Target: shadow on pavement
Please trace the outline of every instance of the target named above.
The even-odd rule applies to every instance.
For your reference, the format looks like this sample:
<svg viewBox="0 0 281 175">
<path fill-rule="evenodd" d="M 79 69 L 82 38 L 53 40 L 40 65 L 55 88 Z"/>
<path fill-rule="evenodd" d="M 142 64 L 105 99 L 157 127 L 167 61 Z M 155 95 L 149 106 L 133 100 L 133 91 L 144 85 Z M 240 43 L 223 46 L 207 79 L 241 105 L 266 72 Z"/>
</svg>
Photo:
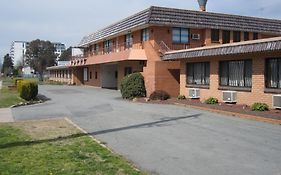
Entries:
<svg viewBox="0 0 281 175">
<path fill-rule="evenodd" d="M 27 146 L 32 145 L 45 143 L 50 142 L 62 141 L 63 140 L 76 138 L 81 137 L 87 135 L 99 135 L 113 132 L 117 132 L 132 129 L 143 128 L 158 127 L 165 126 L 161 124 L 169 123 L 169 122 L 181 120 L 189 118 L 197 118 L 202 114 L 193 114 L 195 115 L 176 117 L 166 117 L 154 122 L 150 122 L 122 127 L 97 131 L 89 133 L 82 133 L 74 134 L 67 136 L 60 137 L 49 139 L 39 140 L 31 141 L 27 141 L 13 142 L 4 144 L 0 144 L 0 149 L 2 149 L 20 146 Z"/>
</svg>

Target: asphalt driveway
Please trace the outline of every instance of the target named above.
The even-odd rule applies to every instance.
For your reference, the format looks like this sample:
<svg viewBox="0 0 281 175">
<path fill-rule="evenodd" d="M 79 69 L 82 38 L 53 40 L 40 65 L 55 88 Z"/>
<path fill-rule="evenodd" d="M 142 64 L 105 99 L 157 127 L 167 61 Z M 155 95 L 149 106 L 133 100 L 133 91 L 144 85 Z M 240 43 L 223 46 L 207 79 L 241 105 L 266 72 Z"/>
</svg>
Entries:
<svg viewBox="0 0 281 175">
<path fill-rule="evenodd" d="M 139 167 L 153 174 L 174 175 L 184 175 L 188 174 L 195 175 L 235 175 L 239 174 L 256 175 L 262 175 L 266 174 L 275 175 L 281 175 L 281 126 L 241 119 L 193 109 L 169 105 L 143 104 L 130 102 L 122 100 L 118 91 L 108 90 L 90 87 L 48 86 L 40 86 L 40 93 L 51 99 L 47 103 L 31 106 L 13 108 L 12 112 L 16 120 L 42 119 L 45 118 L 68 117 L 77 124 L 100 140 L 104 142 L 116 152 L 124 156 L 129 160 L 133 162 Z"/>
</svg>

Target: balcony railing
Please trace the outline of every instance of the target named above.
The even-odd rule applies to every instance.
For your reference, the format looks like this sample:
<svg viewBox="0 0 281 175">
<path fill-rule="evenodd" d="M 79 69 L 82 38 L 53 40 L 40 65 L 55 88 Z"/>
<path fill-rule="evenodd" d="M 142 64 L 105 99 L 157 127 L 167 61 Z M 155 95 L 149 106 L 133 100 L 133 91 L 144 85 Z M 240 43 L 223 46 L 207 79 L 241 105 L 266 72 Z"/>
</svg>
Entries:
<svg viewBox="0 0 281 175">
<path fill-rule="evenodd" d="M 143 45 L 144 44 L 140 43 L 125 42 L 123 43 L 113 44 L 113 45 L 101 48 L 90 50 L 86 52 L 86 56 L 91 57 L 89 56 L 101 55 L 117 52 L 119 52 L 131 49 L 143 49 Z"/>
<path fill-rule="evenodd" d="M 165 54 L 167 52 L 177 50 L 187 49 L 190 48 L 189 44 L 167 44 L 163 41 L 159 41 L 161 42 L 157 42 L 155 45 L 155 50 L 159 51 L 161 54 Z"/>
</svg>

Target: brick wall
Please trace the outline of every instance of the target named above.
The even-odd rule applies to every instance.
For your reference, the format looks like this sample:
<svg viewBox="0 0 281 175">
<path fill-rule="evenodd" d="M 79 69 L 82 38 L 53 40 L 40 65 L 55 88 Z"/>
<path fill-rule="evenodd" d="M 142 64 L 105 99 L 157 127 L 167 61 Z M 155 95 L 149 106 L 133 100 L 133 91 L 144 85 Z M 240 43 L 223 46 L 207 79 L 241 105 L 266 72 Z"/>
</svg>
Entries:
<svg viewBox="0 0 281 175">
<path fill-rule="evenodd" d="M 248 59 L 252 59 L 252 85 L 251 92 L 238 91 L 237 102 L 238 104 L 242 104 L 251 105 L 256 102 L 262 102 L 267 103 L 272 108 L 272 93 L 265 93 L 265 78 L 264 74 L 265 70 L 265 59 L 273 57 L 281 57 L 281 52 L 277 52 L 275 53 L 261 53 L 251 54 L 239 55 L 219 57 L 211 57 L 191 59 L 185 60 L 180 63 L 181 68 L 180 83 L 180 94 L 188 96 L 188 89 L 186 86 L 186 63 L 191 62 L 197 62 L 210 61 L 210 84 L 209 89 L 200 89 L 200 96 L 201 96 L 200 100 L 203 101 L 210 97 L 214 97 L 218 98 L 218 100 L 222 102 L 222 91 L 224 90 L 219 90 L 219 61 L 226 60 L 235 60 Z"/>
</svg>

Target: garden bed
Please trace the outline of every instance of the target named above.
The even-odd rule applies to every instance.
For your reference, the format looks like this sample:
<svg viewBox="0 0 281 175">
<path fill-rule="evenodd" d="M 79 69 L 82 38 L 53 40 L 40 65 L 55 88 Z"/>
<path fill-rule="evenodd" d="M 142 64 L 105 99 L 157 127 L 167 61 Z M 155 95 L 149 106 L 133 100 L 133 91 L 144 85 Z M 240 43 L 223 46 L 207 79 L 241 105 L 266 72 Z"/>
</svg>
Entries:
<svg viewBox="0 0 281 175">
<path fill-rule="evenodd" d="M 209 109 L 218 110 L 223 112 L 224 111 L 231 112 L 235 113 L 242 114 L 257 116 L 265 118 L 273 119 L 277 120 L 281 120 L 281 110 L 273 109 L 266 111 L 258 112 L 260 111 L 252 111 L 250 107 L 250 106 L 245 105 L 231 104 L 222 103 L 214 104 L 206 104 L 197 99 L 191 99 L 179 100 L 175 98 L 171 98 L 167 100 L 162 101 L 158 100 L 155 101 L 151 100 L 147 102 L 146 98 L 138 98 L 137 101 L 140 102 L 146 103 L 161 104 L 178 104 L 182 105 L 191 106 Z"/>
</svg>

